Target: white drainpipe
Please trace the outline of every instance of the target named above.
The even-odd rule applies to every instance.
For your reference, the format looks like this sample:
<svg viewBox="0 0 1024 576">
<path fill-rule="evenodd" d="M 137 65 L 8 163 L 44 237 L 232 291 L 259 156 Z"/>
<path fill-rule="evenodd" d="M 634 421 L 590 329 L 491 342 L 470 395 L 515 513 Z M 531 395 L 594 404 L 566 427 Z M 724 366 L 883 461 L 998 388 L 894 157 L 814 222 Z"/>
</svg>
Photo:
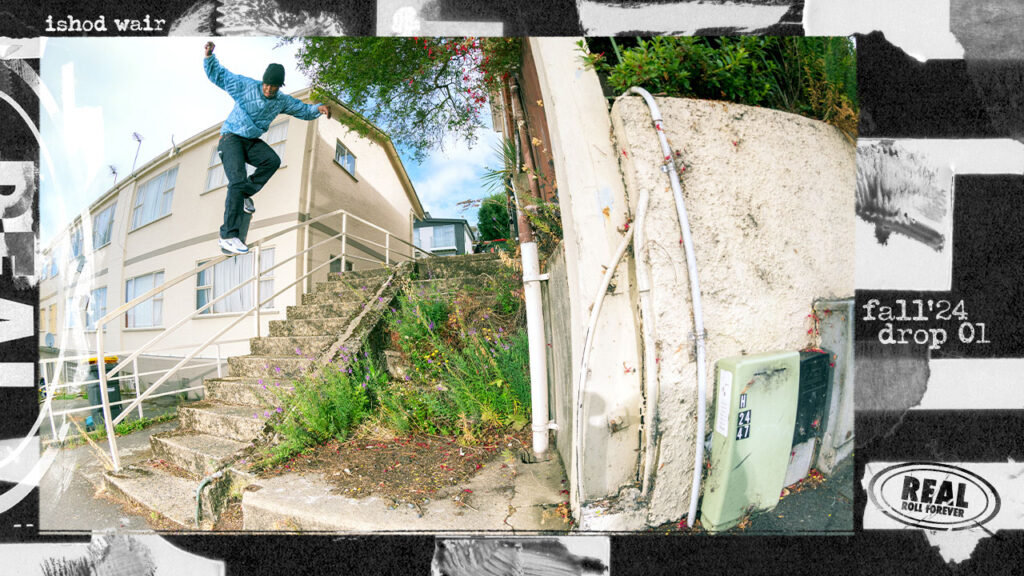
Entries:
<svg viewBox="0 0 1024 576">
<path fill-rule="evenodd" d="M 705 428 L 706 424 L 706 374 L 705 339 L 700 291 L 693 243 L 677 169 L 674 160 L 674 156 L 663 129 L 660 111 L 652 95 L 641 87 L 630 87 L 629 93 L 641 95 L 650 109 L 654 126 L 661 144 L 665 162 L 664 166 L 669 176 L 677 211 L 677 215 L 682 233 L 687 262 L 695 329 L 698 392 L 697 396 L 698 418 L 696 432 L 696 442 L 691 494 L 687 519 L 688 526 L 692 527 L 696 519 L 697 502 L 700 494 L 701 478 L 703 468 Z"/>
<path fill-rule="evenodd" d="M 547 279 L 547 275 L 542 276 L 540 272 L 537 242 L 530 241 L 520 244 L 523 269 L 524 296 L 526 311 L 531 389 L 533 452 L 540 461 L 548 449 L 550 423 L 548 401 L 548 385 L 546 339 L 542 309 L 542 299 L 540 282 Z"/>
</svg>

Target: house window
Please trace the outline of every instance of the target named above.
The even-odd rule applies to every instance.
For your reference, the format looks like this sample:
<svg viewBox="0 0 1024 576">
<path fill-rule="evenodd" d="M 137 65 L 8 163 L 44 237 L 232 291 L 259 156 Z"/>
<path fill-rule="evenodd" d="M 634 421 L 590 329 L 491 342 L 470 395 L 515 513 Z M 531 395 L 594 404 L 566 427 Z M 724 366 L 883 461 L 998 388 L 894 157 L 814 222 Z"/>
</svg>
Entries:
<svg viewBox="0 0 1024 576">
<path fill-rule="evenodd" d="M 39 313 L 40 313 L 39 320 L 39 331 L 41 332 L 45 331 L 47 324 L 46 320 L 47 316 L 47 311 L 45 307 L 41 306 Z"/>
<path fill-rule="evenodd" d="M 254 251 L 248 254 L 235 256 L 197 274 L 196 297 L 196 309 L 200 310 L 210 302 L 229 292 L 227 296 L 202 310 L 199 314 L 243 312 L 249 310 L 253 305 L 251 285 L 235 290 L 234 289 L 252 278 Z M 259 292 L 261 300 L 270 296 L 274 293 L 273 271 L 259 282 Z M 261 249 L 261 270 L 265 271 L 274 265 L 274 249 Z M 274 307 L 272 300 L 261 307 L 265 309 Z M 208 261 L 202 261 L 197 266 L 201 266 Z"/>
<path fill-rule="evenodd" d="M 75 298 L 73 297 L 67 297 L 66 301 L 65 316 L 65 329 L 71 329 L 79 327 L 81 324 L 81 307 L 75 305 Z"/>
<path fill-rule="evenodd" d="M 276 152 L 283 162 L 285 154 L 285 141 L 287 137 L 289 121 L 285 120 L 271 126 L 265 134 L 261 138 Z"/>
<path fill-rule="evenodd" d="M 116 202 L 115 202 L 96 215 L 93 220 L 93 249 L 96 250 L 110 243 L 113 223 L 113 219 L 116 207 Z"/>
<path fill-rule="evenodd" d="M 56 334 L 57 330 L 57 304 L 52 304 L 49 308 L 49 317 L 48 332 Z"/>
<path fill-rule="evenodd" d="M 228 180 L 224 171 L 217 145 L 214 145 L 210 159 L 205 191 L 209 191 L 228 184 Z M 285 120 L 271 126 L 261 139 L 268 143 L 283 161 L 289 121 Z M 248 176 L 255 172 L 255 167 L 246 163 L 246 171 Z"/>
<path fill-rule="evenodd" d="M 355 156 L 338 140 L 336 147 L 335 161 L 344 169 L 354 177 L 355 175 Z"/>
<path fill-rule="evenodd" d="M 86 307 L 86 330 L 97 330 L 97 321 L 107 314 L 107 287 L 101 287 L 92 291 L 89 301 Z"/>
<path fill-rule="evenodd" d="M 70 234 L 70 241 L 71 249 L 70 260 L 75 260 L 82 256 L 82 251 L 83 235 L 81 227 L 75 227 Z"/>
<path fill-rule="evenodd" d="M 260 256 L 261 279 L 259 283 L 259 302 L 270 297 L 270 300 L 263 304 L 262 309 L 273 309 L 273 305 L 274 285 L 274 271 L 269 269 L 274 266 L 275 256 L 273 248 L 261 249 Z"/>
<path fill-rule="evenodd" d="M 162 308 L 163 294 L 160 293 L 138 304 L 129 310 L 126 315 L 126 328 L 156 327 L 162 325 Z M 164 280 L 164 274 L 162 271 L 140 276 L 127 280 L 126 285 L 126 303 L 162 284 Z"/>
<path fill-rule="evenodd" d="M 432 250 L 456 249 L 455 228 L 454 224 L 438 226 L 433 228 L 433 243 Z"/>
<path fill-rule="evenodd" d="M 136 229 L 170 213 L 178 166 L 162 173 L 140 186 L 136 194 L 132 217 L 132 230 Z"/>
<path fill-rule="evenodd" d="M 51 256 L 50 263 L 50 277 L 55 277 L 58 275 L 59 271 L 60 253 L 55 251 Z"/>
</svg>

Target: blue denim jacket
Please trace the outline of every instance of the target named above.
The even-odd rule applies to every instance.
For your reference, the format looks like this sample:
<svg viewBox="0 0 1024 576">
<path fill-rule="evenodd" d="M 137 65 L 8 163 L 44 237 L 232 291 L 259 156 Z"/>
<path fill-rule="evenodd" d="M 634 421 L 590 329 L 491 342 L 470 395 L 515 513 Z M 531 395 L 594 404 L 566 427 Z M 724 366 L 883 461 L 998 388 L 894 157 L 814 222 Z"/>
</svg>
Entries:
<svg viewBox="0 0 1024 576">
<path fill-rule="evenodd" d="M 269 129 L 271 123 L 281 112 L 305 120 L 313 120 L 321 115 L 318 110 L 319 104 L 306 104 L 295 98 L 279 92 L 275 98 L 269 99 L 262 94 L 262 81 L 235 74 L 221 66 L 214 54 L 204 59 L 204 67 L 209 80 L 227 92 L 235 100 L 235 105 L 222 127 L 221 133 L 231 133 L 248 138 L 258 138 Z"/>
</svg>

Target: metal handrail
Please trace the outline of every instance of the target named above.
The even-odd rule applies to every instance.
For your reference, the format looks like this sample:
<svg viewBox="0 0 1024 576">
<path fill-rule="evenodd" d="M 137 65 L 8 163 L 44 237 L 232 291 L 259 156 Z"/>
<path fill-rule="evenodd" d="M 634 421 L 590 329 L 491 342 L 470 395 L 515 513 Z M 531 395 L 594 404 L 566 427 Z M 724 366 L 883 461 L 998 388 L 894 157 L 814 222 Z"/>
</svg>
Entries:
<svg viewBox="0 0 1024 576">
<path fill-rule="evenodd" d="M 57 356 L 50 358 L 40 358 L 38 362 L 40 365 L 62 362 L 72 362 L 96 358 L 98 356 L 94 353 L 85 353 L 72 356 Z M 171 346 L 161 349 L 161 351 L 191 348 L 196 345 L 193 343 Z M 129 350 L 123 350 L 121 351 L 113 351 L 105 353 L 109 356 L 120 356 L 132 352 Z M 248 341 L 248 339 L 234 339 L 221 342 L 221 344 Z M 152 352 L 147 356 L 154 356 Z"/>
<path fill-rule="evenodd" d="M 265 274 L 277 269 L 296 258 L 316 248 L 341 237 L 344 233 L 340 233 L 318 242 L 299 252 L 271 266 L 267 270 L 258 272 L 255 276 L 211 300 L 195 311 L 177 321 L 143 344 L 111 370 L 109 374 L 117 374 L 123 368 L 136 359 L 149 347 L 163 339 L 184 324 L 200 315 L 211 306 L 253 282 L 259 281 Z M 197 275 L 211 267 L 208 262 L 195 271 Z M 169 288 L 179 282 L 176 278 L 171 284 L 165 283 L 160 286 Z M 371 242 L 367 239 L 351 235 L 347 235 L 360 241 Z M 216 261 L 223 261 L 228 256 L 220 256 Z M 107 318 L 105 316 L 97 322 L 97 326 Z M 368 258 L 360 258 L 374 263 L 375 260 Z M 259 315 L 259 307 L 255 312 Z M 349 255 L 350 258 L 359 256 Z M 327 260 L 332 261 L 338 257 Z M 249 316 L 247 312 L 243 317 Z M 256 265 L 260 265 L 257 260 Z"/>
<path fill-rule="evenodd" d="M 257 324 L 257 337 L 259 333 L 260 310 L 263 305 L 289 290 L 335 260 L 340 260 L 344 270 L 346 258 L 377 262 L 368 258 L 347 254 L 348 236 L 369 243 L 375 242 L 348 233 L 348 219 L 352 218 L 372 228 L 385 234 L 384 257 L 383 265 L 389 266 L 391 262 L 391 232 L 344 210 L 340 209 L 298 223 L 250 243 L 250 248 L 256 252 L 255 273 L 249 278 L 197 310 L 193 311 L 163 331 L 123 360 L 108 372 L 105 368 L 98 370 L 104 419 L 112 461 L 115 471 L 120 471 L 120 463 L 114 431 L 114 427 L 128 416 L 131 410 L 153 395 L 156 390 L 186 364 L 207 348 L 222 335 L 255 313 Z M 145 350 L 217 302 L 252 282 L 256 282 L 257 303 L 183 357 L 180 361 L 135 398 L 117 418 L 111 418 L 110 404 L 106 384 L 108 376 L 113 376 L 130 362 L 134 362 Z M 300 228 L 306 228 L 319 221 L 339 214 L 342 218 L 342 228 L 341 232 L 290 256 L 266 270 L 261 270 L 259 255 L 261 246 L 268 241 Z M 332 240 L 340 237 L 342 241 L 342 250 L 340 254 L 305 272 L 285 287 L 259 302 L 259 283 L 265 274 Z M 96 358 L 104 358 L 103 343 L 106 325 L 126 312 L 183 281 L 227 260 L 229 255 L 214 258 L 202 265 L 156 287 L 111 311 L 96 322 Z M 395 236 L 398 243 L 412 248 L 411 255 L 400 254 L 414 261 L 416 254 L 435 255 Z"/>
</svg>

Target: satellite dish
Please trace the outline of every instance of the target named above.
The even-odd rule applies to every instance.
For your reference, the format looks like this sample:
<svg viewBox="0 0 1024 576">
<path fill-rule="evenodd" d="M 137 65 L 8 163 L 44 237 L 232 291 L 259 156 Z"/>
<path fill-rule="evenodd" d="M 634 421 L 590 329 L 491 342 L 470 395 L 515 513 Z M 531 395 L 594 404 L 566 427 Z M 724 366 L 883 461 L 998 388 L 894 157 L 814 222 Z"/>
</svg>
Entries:
<svg viewBox="0 0 1024 576">
<path fill-rule="evenodd" d="M 54 347 L 55 342 L 55 338 L 53 333 L 52 333 L 47 332 L 45 336 L 45 345 L 48 347 Z"/>
</svg>

